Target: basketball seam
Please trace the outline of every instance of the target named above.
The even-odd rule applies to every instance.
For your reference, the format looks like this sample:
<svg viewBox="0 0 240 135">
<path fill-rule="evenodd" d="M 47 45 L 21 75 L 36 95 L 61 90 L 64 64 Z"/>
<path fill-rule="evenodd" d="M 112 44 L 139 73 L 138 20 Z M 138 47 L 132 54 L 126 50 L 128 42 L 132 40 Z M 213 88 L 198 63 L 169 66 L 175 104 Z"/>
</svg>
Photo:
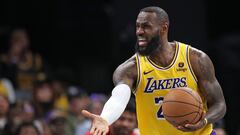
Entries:
<svg viewBox="0 0 240 135">
<path fill-rule="evenodd" d="M 173 100 L 175 101 L 169 100 L 167 101 L 163 101 L 163 103 L 172 102 L 176 102 L 186 104 L 191 105 L 197 108 L 198 108 L 200 107 L 193 104 L 185 102 L 179 101 Z"/>
<path fill-rule="evenodd" d="M 193 112 L 182 115 L 172 116 L 166 115 L 164 114 L 165 117 L 182 117 L 195 113 L 199 113 L 195 111 Z"/>
<path fill-rule="evenodd" d="M 182 101 L 171 100 L 163 101 L 163 105 L 164 103 L 166 104 L 167 102 L 171 103 L 169 102 L 175 103 L 173 102 L 178 103 L 180 103 L 192 106 L 196 108 L 196 111 L 189 112 L 186 114 L 187 113 L 183 114 L 177 115 L 176 114 L 171 116 L 171 115 L 162 114 L 166 117 L 167 120 L 167 117 L 172 118 L 170 117 L 174 118 L 183 117 L 190 115 L 193 115 L 190 117 L 194 117 L 188 121 L 193 124 L 197 122 L 201 119 L 202 113 L 202 111 L 200 114 L 201 109 L 203 109 L 202 107 L 203 103 L 201 98 L 200 95 L 196 95 L 199 93 L 194 94 L 196 93 L 192 93 L 196 91 L 194 91 L 192 92 L 187 89 L 185 90 L 181 90 L 186 93 L 192 97 L 193 97 L 192 99 L 196 100 L 195 102 L 199 104 L 197 105 L 195 104 Z M 180 91 L 179 95 L 181 93 Z"/>
<path fill-rule="evenodd" d="M 201 104 L 203 103 L 200 101 L 198 101 L 200 100 L 196 98 L 195 95 L 194 95 L 190 92 L 186 90 L 181 90 L 184 92 L 188 93 L 189 94 L 196 100 Z"/>
<path fill-rule="evenodd" d="M 199 116 L 200 115 L 199 112 L 200 108 L 200 104 L 199 102 L 198 108 L 198 112 L 194 119 L 190 122 L 193 123 L 193 120 L 194 122 L 197 117 L 198 114 Z"/>
<path fill-rule="evenodd" d="M 194 123 L 193 122 L 197 117 L 198 114 L 199 116 L 199 111 L 198 111 L 194 118 L 190 123 Z"/>
<path fill-rule="evenodd" d="M 195 118 L 190 122 L 192 123 L 192 122 L 196 120 L 194 119 L 196 119 L 198 115 L 200 115 L 199 111 L 200 109 L 200 105 L 203 103 L 198 99 L 196 99 L 198 98 L 194 96 L 191 92 L 187 91 L 184 91 L 189 94 L 190 94 L 193 98 L 199 102 L 198 109 L 198 111 L 196 115 L 195 114 Z M 200 98 L 201 98 L 201 97 L 200 96 Z"/>
</svg>

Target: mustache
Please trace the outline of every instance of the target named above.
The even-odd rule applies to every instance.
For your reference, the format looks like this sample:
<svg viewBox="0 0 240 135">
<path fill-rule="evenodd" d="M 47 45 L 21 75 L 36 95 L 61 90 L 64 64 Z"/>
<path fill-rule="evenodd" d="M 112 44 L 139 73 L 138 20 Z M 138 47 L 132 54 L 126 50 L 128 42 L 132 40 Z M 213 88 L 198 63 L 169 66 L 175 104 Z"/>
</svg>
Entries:
<svg viewBox="0 0 240 135">
<path fill-rule="evenodd" d="M 141 47 L 139 46 L 138 41 L 138 39 L 135 46 L 135 52 L 137 52 L 142 55 L 146 56 L 151 54 L 159 45 L 160 41 L 160 37 L 158 36 L 156 36 L 152 38 L 147 44 L 147 46 Z"/>
</svg>

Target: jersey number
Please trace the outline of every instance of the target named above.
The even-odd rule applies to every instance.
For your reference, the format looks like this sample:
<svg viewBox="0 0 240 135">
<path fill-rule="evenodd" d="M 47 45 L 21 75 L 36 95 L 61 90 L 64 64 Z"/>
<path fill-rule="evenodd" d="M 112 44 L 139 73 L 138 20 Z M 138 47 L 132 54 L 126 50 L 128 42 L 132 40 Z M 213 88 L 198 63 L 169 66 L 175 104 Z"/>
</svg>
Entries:
<svg viewBox="0 0 240 135">
<path fill-rule="evenodd" d="M 164 118 L 162 110 L 162 102 L 164 98 L 165 97 L 156 97 L 155 100 L 155 105 L 160 105 L 160 107 L 158 111 L 157 112 L 157 118 L 159 119 L 163 119 Z"/>
</svg>

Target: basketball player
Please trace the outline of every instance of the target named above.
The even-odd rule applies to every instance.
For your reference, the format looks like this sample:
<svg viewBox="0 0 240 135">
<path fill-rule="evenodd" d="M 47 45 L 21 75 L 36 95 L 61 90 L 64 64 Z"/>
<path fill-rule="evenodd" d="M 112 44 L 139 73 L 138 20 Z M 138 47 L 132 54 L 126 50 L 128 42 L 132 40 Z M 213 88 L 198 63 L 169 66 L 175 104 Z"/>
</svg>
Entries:
<svg viewBox="0 0 240 135">
<path fill-rule="evenodd" d="M 115 87 L 112 91 L 112 95 L 106 103 L 100 116 L 91 113 L 85 110 L 81 112 L 88 118 L 92 119 L 92 127 L 90 132 L 94 135 L 105 135 L 109 130 L 108 126 L 118 119 L 121 114 L 124 110 L 129 100 L 132 91 L 135 95 L 136 101 L 138 125 L 141 135 L 215 135 L 211 124 L 221 119 L 225 115 L 226 109 L 225 101 L 221 87 L 215 76 L 214 67 L 209 57 L 203 52 L 186 44 L 177 41 L 171 42 L 168 41 L 169 18 L 167 13 L 162 9 L 158 7 L 146 7 L 140 11 L 136 21 L 136 32 L 137 40 L 136 47 L 137 51 L 135 55 L 119 66 L 115 71 L 113 75 L 113 80 Z M 167 122 L 162 114 L 161 103 L 168 91 L 180 87 L 188 87 L 196 91 L 201 95 L 204 105 L 205 114 L 200 121 L 195 124 L 187 124 L 182 126 L 174 127 Z"/>
</svg>

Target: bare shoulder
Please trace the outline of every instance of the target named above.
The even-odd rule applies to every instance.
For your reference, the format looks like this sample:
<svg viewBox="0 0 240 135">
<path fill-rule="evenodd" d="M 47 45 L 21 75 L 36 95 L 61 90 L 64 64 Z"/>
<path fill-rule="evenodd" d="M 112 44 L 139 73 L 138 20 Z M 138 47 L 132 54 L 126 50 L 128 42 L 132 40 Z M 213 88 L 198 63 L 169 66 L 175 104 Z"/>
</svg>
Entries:
<svg viewBox="0 0 240 135">
<path fill-rule="evenodd" d="M 215 73 L 213 64 L 211 60 L 208 55 L 204 52 L 200 50 L 193 47 L 191 47 L 190 50 L 190 59 L 191 65 L 194 71 L 194 72 L 198 79 L 204 77 L 206 79 L 210 79 L 215 76 Z"/>
<path fill-rule="evenodd" d="M 137 78 L 137 70 L 136 59 L 136 55 L 133 55 L 133 56 L 118 66 L 114 72 L 113 77 L 113 81 L 115 85 L 116 85 L 120 83 L 124 83 L 130 85 L 128 86 L 134 87 L 134 84 Z"/>
<path fill-rule="evenodd" d="M 207 57 L 208 57 L 206 53 L 196 48 L 192 47 L 190 49 L 190 56 L 191 60 L 195 60 L 193 62 L 198 60 L 199 59 L 203 59 Z"/>
</svg>

